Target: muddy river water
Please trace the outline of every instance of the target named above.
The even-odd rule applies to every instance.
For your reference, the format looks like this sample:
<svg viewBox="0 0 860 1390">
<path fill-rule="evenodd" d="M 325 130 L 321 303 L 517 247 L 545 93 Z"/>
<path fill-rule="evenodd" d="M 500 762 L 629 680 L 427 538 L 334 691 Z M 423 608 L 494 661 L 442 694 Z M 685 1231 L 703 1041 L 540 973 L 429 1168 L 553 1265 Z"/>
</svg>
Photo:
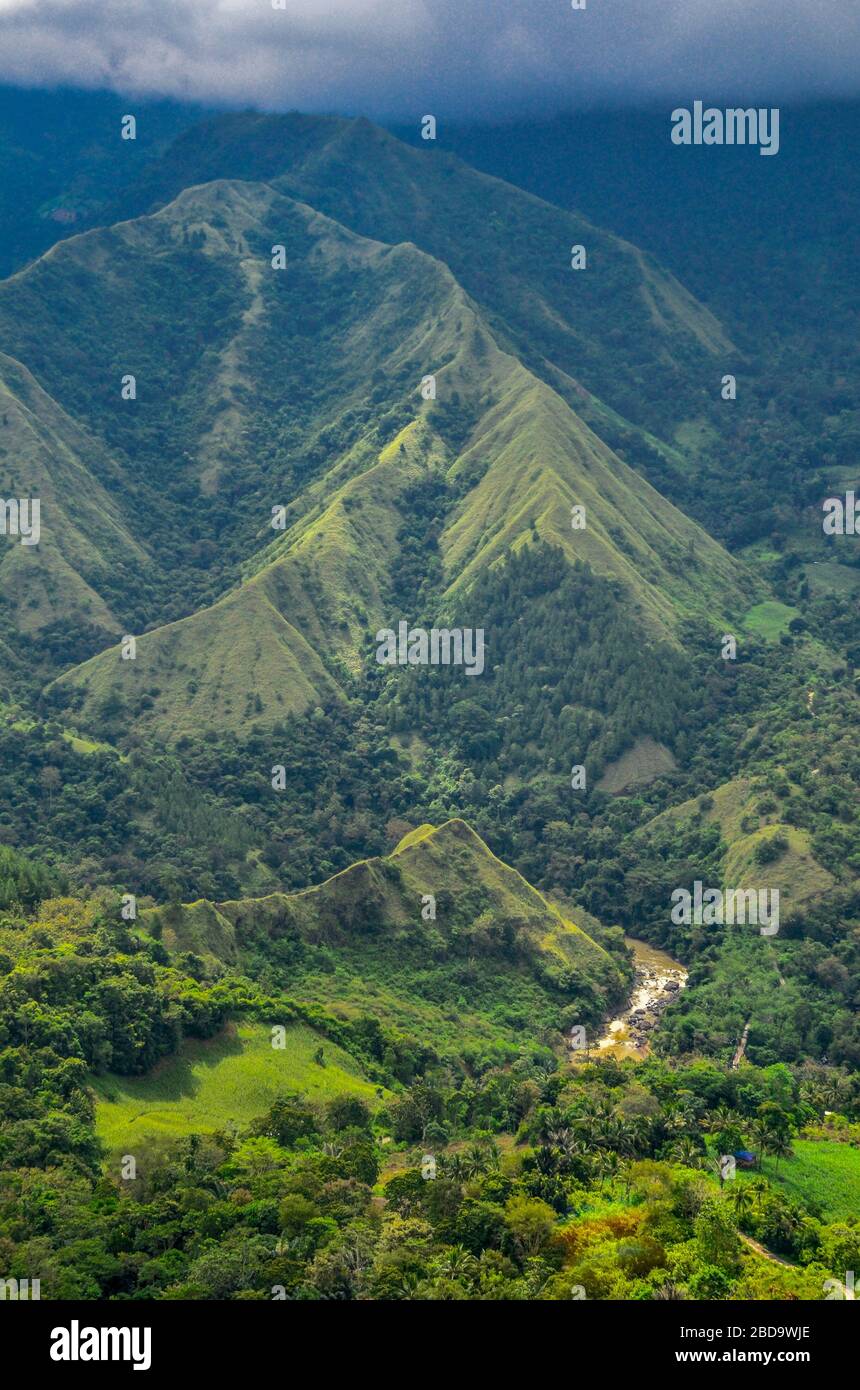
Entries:
<svg viewBox="0 0 860 1390">
<path fill-rule="evenodd" d="M 681 964 L 664 952 L 639 940 L 627 937 L 625 942 L 633 950 L 635 961 L 635 974 L 629 1002 L 622 1012 L 606 1021 L 602 1034 L 588 1050 L 592 1058 L 596 1054 L 642 1058 L 648 1054 L 651 1035 L 667 1005 L 675 999 L 686 984 L 687 972 Z"/>
</svg>

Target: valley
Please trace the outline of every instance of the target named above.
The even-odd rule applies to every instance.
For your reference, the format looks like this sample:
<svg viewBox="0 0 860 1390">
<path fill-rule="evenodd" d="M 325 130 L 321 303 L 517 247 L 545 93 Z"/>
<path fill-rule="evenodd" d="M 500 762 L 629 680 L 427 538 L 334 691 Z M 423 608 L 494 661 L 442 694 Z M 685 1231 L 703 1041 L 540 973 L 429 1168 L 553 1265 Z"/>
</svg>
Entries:
<svg viewBox="0 0 860 1390">
<path fill-rule="evenodd" d="M 852 530 L 826 535 L 820 498 L 853 494 L 857 398 L 846 367 L 821 354 L 788 400 L 784 353 L 804 354 L 805 304 L 784 304 L 763 272 L 764 315 L 791 328 L 751 345 L 749 312 L 726 286 L 707 296 L 696 251 L 659 257 L 642 239 L 357 117 L 165 112 L 160 140 L 47 242 L 35 211 L 12 238 L 0 222 L 0 492 L 9 522 L 0 552 L 0 1270 L 41 1279 L 45 1298 L 119 1301 L 372 1300 L 596 1301 L 819 1301 L 860 1255 L 856 1198 L 860 1157 L 860 655 Z M 778 903 L 764 935 L 742 914 L 672 909 L 704 901 Z M 96 177 L 81 148 L 67 194 Z M 753 1166 L 724 1181 L 720 1159 L 743 1152 Z"/>
<path fill-rule="evenodd" d="M 674 1000 L 679 991 L 685 987 L 687 974 L 683 966 L 665 953 L 632 938 L 625 938 L 625 943 L 634 953 L 634 978 L 631 996 L 624 1011 L 612 1018 L 598 1039 L 596 1045 L 598 1052 L 607 1052 L 616 1057 L 642 1057 L 648 1054 L 650 1033 L 657 1027 L 664 1008 Z"/>
</svg>

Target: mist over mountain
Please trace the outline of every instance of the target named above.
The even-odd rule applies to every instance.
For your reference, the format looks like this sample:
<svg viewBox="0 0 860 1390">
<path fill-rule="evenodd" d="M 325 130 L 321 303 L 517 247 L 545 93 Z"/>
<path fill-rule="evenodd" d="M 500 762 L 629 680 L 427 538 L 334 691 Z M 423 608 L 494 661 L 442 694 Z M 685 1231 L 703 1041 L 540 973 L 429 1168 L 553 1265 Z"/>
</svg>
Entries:
<svg viewBox="0 0 860 1390">
<path fill-rule="evenodd" d="M 601 102 L 628 106 L 677 94 L 679 85 L 733 101 L 757 93 L 771 101 L 855 93 L 860 24 L 851 0 L 830 0 L 826 7 L 796 0 L 666 0 L 652 7 L 628 0 L 510 0 L 502 7 L 489 0 L 271 0 L 263 6 L 252 0 L 127 0 L 120 10 L 103 0 L 66 0 L 61 8 L 48 11 L 35 0 L 8 0 L 0 13 L 0 78 L 21 85 L 71 85 L 232 106 L 249 104 L 272 110 L 338 111 L 400 121 L 420 107 L 459 119 L 556 113 Z"/>
</svg>

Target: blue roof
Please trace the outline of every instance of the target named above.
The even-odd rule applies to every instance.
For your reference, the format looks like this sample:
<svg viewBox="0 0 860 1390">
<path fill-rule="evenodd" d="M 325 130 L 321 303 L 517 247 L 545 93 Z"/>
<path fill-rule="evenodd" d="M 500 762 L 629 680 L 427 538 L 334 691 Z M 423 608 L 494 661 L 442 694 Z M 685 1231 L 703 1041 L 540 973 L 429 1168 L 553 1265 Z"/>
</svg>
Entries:
<svg viewBox="0 0 860 1390">
<path fill-rule="evenodd" d="M 755 1154 L 747 1150 L 742 1149 L 734 1152 L 734 1157 L 744 1160 L 751 1160 L 755 1158 Z"/>
</svg>

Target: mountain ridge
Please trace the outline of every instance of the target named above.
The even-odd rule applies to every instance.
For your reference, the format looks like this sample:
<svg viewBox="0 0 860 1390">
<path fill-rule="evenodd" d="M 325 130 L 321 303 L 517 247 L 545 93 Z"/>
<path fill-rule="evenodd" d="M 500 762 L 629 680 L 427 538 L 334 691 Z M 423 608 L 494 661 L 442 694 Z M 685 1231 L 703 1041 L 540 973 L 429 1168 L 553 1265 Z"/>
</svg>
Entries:
<svg viewBox="0 0 860 1390">
<path fill-rule="evenodd" d="M 247 643 L 240 661 L 227 618 L 245 612 L 263 677 L 253 683 L 257 714 L 271 721 L 337 694 L 318 657 L 323 648 L 357 672 L 375 627 L 385 622 L 397 532 L 397 495 L 415 476 L 437 468 L 460 493 L 442 532 L 443 606 L 462 605 L 476 576 L 536 534 L 626 585 L 653 633 L 671 640 L 680 614 L 696 610 L 722 623 L 744 611 L 761 589 L 749 574 L 606 447 L 557 392 L 499 346 L 481 313 L 447 267 L 411 243 L 394 246 L 367 240 L 267 186 L 219 180 L 188 189 L 157 213 L 123 225 L 122 239 L 148 258 L 201 256 L 225 269 L 229 283 L 246 282 L 245 296 L 235 300 L 231 320 L 238 330 L 223 337 L 205 392 L 222 403 L 214 413 L 205 406 L 196 434 L 187 436 L 199 485 L 216 491 L 233 436 L 249 413 L 243 373 L 276 351 L 276 329 L 291 311 L 291 276 L 305 292 L 311 276 L 325 305 L 330 282 L 342 288 L 358 275 L 366 309 L 337 323 L 339 347 L 347 359 L 371 362 L 372 343 L 383 342 L 378 361 L 394 385 L 393 401 L 407 423 L 383 448 L 357 443 L 325 459 L 308 485 L 287 501 L 297 520 L 276 540 L 244 558 L 245 582 L 182 618 L 140 635 L 140 658 L 167 644 L 169 660 L 157 656 L 146 676 L 168 686 L 163 703 L 149 704 L 141 725 L 176 738 L 197 727 L 236 728 L 250 711 L 222 698 L 220 664 L 249 665 Z M 58 677 L 49 689 L 83 697 L 82 719 L 96 724 L 104 701 L 114 702 L 145 668 L 119 663 L 110 649 Z M 283 291 L 264 280 L 264 259 L 273 230 L 259 221 L 263 213 L 280 226 L 296 226 Z M 97 230 L 55 248 L 55 268 L 68 256 L 101 265 L 118 232 L 112 228 L 107 239 Z M 456 442 L 446 445 L 437 420 L 439 407 L 459 411 L 466 421 Z M 588 504 L 589 528 L 575 532 L 569 517 L 574 503 Z M 419 400 L 418 385 L 432 366 L 436 403 Z M 347 378 L 334 410 L 348 413 L 356 385 Z M 210 696 L 192 690 L 184 705 L 176 686 L 202 680 Z M 38 265 L 19 277 L 18 295 L 43 275 Z M 377 533 L 358 527 L 359 511 L 369 504 Z M 215 657 L 197 662 L 198 631 Z M 234 377 L 235 397 L 225 387 L 224 360 Z M 307 584 L 327 594 L 322 611 Z M 319 653 L 314 660 L 305 644 L 311 635 Z M 385 326 L 396 325 L 396 337 L 386 342 Z M 326 553 L 325 574 L 315 556 Z M 304 673 L 298 692 L 293 671 Z M 381 492 L 374 479 L 385 468 Z M 209 447 L 227 415 L 215 448 Z"/>
</svg>

